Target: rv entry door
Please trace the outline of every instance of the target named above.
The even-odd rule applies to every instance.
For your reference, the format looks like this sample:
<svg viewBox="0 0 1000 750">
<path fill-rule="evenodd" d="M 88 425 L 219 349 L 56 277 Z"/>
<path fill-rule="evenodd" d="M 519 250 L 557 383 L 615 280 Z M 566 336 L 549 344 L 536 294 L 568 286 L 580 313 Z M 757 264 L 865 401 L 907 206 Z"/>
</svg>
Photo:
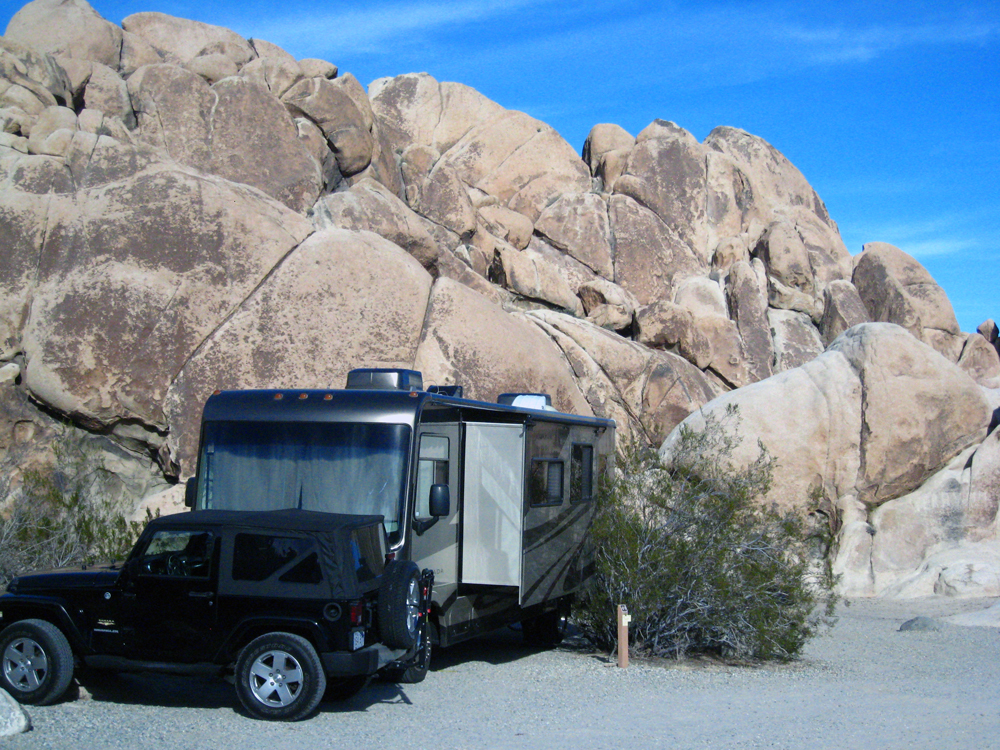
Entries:
<svg viewBox="0 0 1000 750">
<path fill-rule="evenodd" d="M 459 524 L 461 499 L 459 466 L 460 448 L 460 429 L 457 423 L 430 423 L 422 426 L 418 434 L 418 456 L 415 495 L 412 508 L 413 518 L 412 529 L 411 558 L 421 569 L 430 568 L 435 574 L 433 599 L 439 603 L 447 600 L 456 591 L 458 579 Z M 430 513 L 429 502 L 431 487 L 436 484 L 448 485 L 450 500 L 449 515 L 434 520 Z"/>
</svg>

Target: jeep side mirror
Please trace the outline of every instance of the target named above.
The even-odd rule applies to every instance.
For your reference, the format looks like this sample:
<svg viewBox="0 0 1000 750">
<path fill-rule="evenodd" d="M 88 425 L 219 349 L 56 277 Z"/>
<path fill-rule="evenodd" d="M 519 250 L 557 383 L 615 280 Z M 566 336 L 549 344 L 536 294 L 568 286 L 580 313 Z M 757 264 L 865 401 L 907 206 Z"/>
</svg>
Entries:
<svg viewBox="0 0 1000 750">
<path fill-rule="evenodd" d="M 431 516 L 436 517 L 446 516 L 450 514 L 450 495 L 449 486 L 445 484 L 435 484 L 430 487 L 429 502 L 429 511 Z"/>
<path fill-rule="evenodd" d="M 195 505 L 197 490 L 197 476 L 186 479 L 184 503 L 186 507 L 193 509 Z"/>
</svg>

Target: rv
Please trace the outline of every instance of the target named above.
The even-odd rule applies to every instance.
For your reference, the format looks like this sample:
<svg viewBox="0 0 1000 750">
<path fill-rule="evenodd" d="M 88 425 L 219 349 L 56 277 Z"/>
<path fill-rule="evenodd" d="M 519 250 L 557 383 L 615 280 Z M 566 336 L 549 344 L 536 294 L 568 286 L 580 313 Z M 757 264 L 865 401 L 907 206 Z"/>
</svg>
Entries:
<svg viewBox="0 0 1000 750">
<path fill-rule="evenodd" d="M 266 390 L 217 392 L 205 402 L 196 476 L 188 482 L 187 504 L 195 509 L 259 511 L 287 509 L 383 517 L 390 558 L 410 561 L 433 572 L 431 642 L 446 646 L 506 624 L 521 622 L 527 638 L 540 642 L 558 643 L 572 599 L 589 573 L 582 542 L 594 515 L 594 494 L 600 477 L 610 470 L 614 452 L 615 421 L 556 412 L 546 394 L 504 394 L 495 404 L 462 398 L 461 386 L 423 386 L 420 372 L 392 369 L 352 370 L 344 390 Z"/>
</svg>

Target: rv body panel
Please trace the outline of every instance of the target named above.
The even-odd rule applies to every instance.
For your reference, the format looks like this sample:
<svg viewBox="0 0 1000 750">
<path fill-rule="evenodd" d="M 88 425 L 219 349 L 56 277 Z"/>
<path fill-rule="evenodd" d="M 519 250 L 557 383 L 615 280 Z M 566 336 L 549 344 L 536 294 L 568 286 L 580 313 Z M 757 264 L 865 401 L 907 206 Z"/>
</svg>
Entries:
<svg viewBox="0 0 1000 750">
<path fill-rule="evenodd" d="M 437 640 L 444 645 L 563 606 L 587 577 L 590 566 L 583 554 L 583 540 L 594 514 L 593 491 L 614 457 L 614 421 L 566 414 L 543 408 L 488 403 L 416 389 L 410 372 L 408 390 L 292 390 L 223 392 L 210 397 L 205 407 L 195 495 L 195 508 L 268 510 L 275 506 L 384 516 L 391 554 L 434 571 L 433 606 Z M 447 515 L 431 516 L 430 493 L 435 484 L 448 486 Z"/>
</svg>

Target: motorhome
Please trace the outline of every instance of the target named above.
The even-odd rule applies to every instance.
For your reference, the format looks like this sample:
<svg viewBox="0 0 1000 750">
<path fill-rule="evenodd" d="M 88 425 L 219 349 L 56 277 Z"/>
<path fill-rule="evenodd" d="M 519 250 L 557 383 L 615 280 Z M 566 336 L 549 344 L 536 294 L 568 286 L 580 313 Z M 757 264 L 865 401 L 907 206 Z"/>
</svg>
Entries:
<svg viewBox="0 0 1000 750">
<path fill-rule="evenodd" d="M 350 371 L 345 389 L 222 391 L 210 396 L 204 408 L 197 472 L 188 485 L 187 504 L 199 510 L 273 510 L 291 508 L 332 513 L 383 516 L 390 556 L 433 571 L 432 642 L 446 646 L 505 624 L 522 622 L 526 634 L 540 641 L 557 641 L 572 599 L 590 571 L 582 543 L 594 514 L 594 496 L 600 477 L 612 468 L 616 424 L 613 420 L 559 413 L 545 394 L 503 394 L 495 404 L 463 398 L 461 386 L 423 386 L 421 373 L 412 370 L 367 369 Z"/>
</svg>

